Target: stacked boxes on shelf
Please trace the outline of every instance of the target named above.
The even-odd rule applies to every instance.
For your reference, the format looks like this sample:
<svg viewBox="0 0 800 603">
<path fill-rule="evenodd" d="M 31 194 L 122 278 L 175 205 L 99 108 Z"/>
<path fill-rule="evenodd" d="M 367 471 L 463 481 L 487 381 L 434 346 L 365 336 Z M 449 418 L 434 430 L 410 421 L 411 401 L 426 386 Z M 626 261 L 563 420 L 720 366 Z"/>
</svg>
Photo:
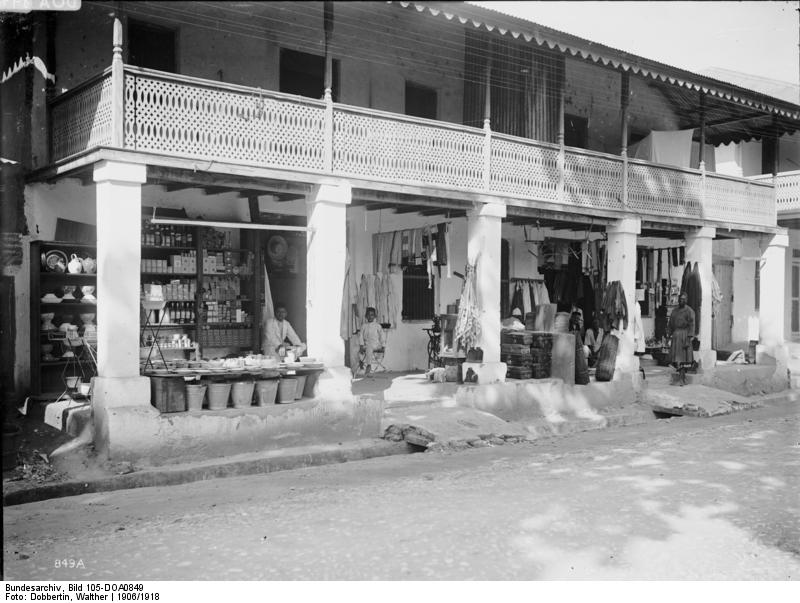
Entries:
<svg viewBox="0 0 800 603">
<path fill-rule="evenodd" d="M 162 258 L 163 259 L 142 258 L 141 263 L 141 272 L 146 273 L 188 274 L 194 274 L 196 271 L 196 251 L 187 251 L 177 254 L 171 254 L 168 259 Z"/>
</svg>

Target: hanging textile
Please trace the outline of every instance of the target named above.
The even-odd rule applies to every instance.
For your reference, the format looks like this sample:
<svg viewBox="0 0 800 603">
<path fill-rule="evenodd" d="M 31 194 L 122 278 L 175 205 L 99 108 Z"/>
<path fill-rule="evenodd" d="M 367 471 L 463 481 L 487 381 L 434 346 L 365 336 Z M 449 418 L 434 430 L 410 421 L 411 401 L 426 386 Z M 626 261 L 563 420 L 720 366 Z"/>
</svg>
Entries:
<svg viewBox="0 0 800 603">
<path fill-rule="evenodd" d="M 519 282 L 515 282 L 513 285 L 513 290 L 511 302 L 511 313 L 515 309 L 519 309 L 520 313 L 524 318 L 525 312 L 524 314 L 522 291 L 521 286 Z"/>
<path fill-rule="evenodd" d="M 367 289 L 368 291 L 368 286 L 367 275 L 362 274 L 358 292 L 357 305 L 358 316 L 364 319 L 366 312 L 366 308 L 369 307 Z"/>
<path fill-rule="evenodd" d="M 680 294 L 685 294 L 689 295 L 689 284 L 690 278 L 692 271 L 691 263 L 687 263 L 684 268 L 681 280 Z"/>
<path fill-rule="evenodd" d="M 520 288 L 522 293 L 522 297 L 523 305 L 522 312 L 523 320 L 527 313 L 531 312 L 533 307 L 532 300 L 530 294 L 530 288 L 527 284 L 521 283 Z"/>
<path fill-rule="evenodd" d="M 717 315 L 719 307 L 723 299 L 721 289 L 712 271 L 712 279 L 711 286 L 712 290 L 711 294 L 712 300 L 712 311 L 714 315 Z"/>
<path fill-rule="evenodd" d="M 628 328 L 628 319 L 629 315 L 623 287 L 620 281 L 611 281 L 606 288 L 601 306 L 605 323 L 604 327 L 607 332 L 613 329 L 623 330 Z"/>
<path fill-rule="evenodd" d="M 346 340 L 359 331 L 360 325 L 358 310 L 358 291 L 355 282 L 353 268 L 349 252 L 346 253 L 345 276 L 343 287 L 342 305 L 340 317 L 340 335 L 342 339 Z"/>
<path fill-rule="evenodd" d="M 437 226 L 436 243 L 436 262 L 438 266 L 448 265 L 448 249 L 446 232 L 447 234 L 447 223 L 441 223 Z"/>
<path fill-rule="evenodd" d="M 646 348 L 645 345 L 645 335 L 643 326 L 641 308 L 639 302 L 635 300 L 634 304 L 633 325 L 634 349 L 635 353 L 644 353 Z"/>
<path fill-rule="evenodd" d="M 476 346 L 481 334 L 480 315 L 480 310 L 478 306 L 477 295 L 475 265 L 466 264 L 465 277 L 459 304 L 459 311 L 455 329 L 455 336 L 467 352 Z"/>
<path fill-rule="evenodd" d="M 695 313 L 695 335 L 699 335 L 700 327 L 700 321 L 702 302 L 702 286 L 699 266 L 697 262 L 695 262 L 690 277 L 691 286 L 690 288 L 691 296 L 687 303 L 691 306 Z"/>
<path fill-rule="evenodd" d="M 389 316 L 392 329 L 396 329 L 402 322 L 402 306 L 403 284 L 403 275 L 402 270 L 399 264 L 395 264 L 390 267 L 389 282 L 390 287 L 389 294 Z"/>
<path fill-rule="evenodd" d="M 274 318 L 274 310 L 270 283 L 267 271 L 266 265 L 264 265 L 264 299 L 265 301 L 262 316 L 263 323 L 265 324 L 268 319 Z"/>
</svg>

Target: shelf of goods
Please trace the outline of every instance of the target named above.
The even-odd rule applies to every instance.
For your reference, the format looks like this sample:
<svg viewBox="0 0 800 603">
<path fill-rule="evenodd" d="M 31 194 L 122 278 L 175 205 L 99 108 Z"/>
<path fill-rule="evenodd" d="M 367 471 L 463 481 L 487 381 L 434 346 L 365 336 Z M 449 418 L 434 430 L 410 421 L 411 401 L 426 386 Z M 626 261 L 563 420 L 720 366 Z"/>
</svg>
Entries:
<svg viewBox="0 0 800 603">
<path fill-rule="evenodd" d="M 97 333 L 96 320 L 98 297 L 96 273 L 96 245 L 76 242 L 46 241 L 32 241 L 30 251 L 30 358 L 32 395 L 44 398 L 53 398 L 66 393 L 77 395 L 79 384 L 88 384 L 96 372 Z"/>
<path fill-rule="evenodd" d="M 539 379 L 551 377 L 551 363 L 553 340 L 552 333 L 539 331 L 502 329 L 501 334 L 501 361 L 507 364 L 507 376 L 516 379 Z"/>
<path fill-rule="evenodd" d="M 181 226 L 166 226 L 145 221 L 143 227 L 141 277 L 143 299 L 162 299 L 166 302 L 164 310 L 152 310 L 149 320 L 144 310 L 140 321 L 148 326 L 142 338 L 142 358 L 146 357 L 154 343 L 158 343 L 167 364 L 189 357 L 197 361 L 202 356 L 222 356 L 234 351 L 257 349 L 260 336 L 255 304 L 258 281 L 255 277 L 255 252 L 246 247 L 256 245 L 250 233 L 228 229 Z M 162 363 L 158 354 L 150 354 L 157 357 L 157 362 Z"/>
</svg>

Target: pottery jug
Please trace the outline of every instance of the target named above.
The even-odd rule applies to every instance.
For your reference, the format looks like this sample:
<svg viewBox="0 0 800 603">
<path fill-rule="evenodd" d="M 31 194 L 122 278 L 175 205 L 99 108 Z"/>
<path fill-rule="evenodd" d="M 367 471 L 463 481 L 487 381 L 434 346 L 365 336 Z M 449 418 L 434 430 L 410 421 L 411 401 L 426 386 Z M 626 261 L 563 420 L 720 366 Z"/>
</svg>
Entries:
<svg viewBox="0 0 800 603">
<path fill-rule="evenodd" d="M 72 258 L 67 267 L 69 273 L 81 273 L 83 269 L 83 264 L 79 257 L 75 254 L 72 254 L 71 258 Z"/>
<path fill-rule="evenodd" d="M 83 272 L 90 274 L 94 274 L 96 270 L 96 260 L 90 257 L 87 257 L 82 260 L 82 264 Z"/>
</svg>

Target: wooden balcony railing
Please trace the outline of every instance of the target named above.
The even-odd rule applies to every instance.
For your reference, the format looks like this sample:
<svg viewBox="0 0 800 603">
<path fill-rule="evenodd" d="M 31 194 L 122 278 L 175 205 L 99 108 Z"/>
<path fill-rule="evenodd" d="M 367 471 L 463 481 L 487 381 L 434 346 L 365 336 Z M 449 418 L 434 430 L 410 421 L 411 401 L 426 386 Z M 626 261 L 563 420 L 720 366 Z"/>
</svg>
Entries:
<svg viewBox="0 0 800 603">
<path fill-rule="evenodd" d="M 785 212 L 796 212 L 800 210 L 800 170 L 795 171 L 781 173 L 774 177 L 776 202 L 778 213 Z M 773 175 L 763 175 L 752 178 L 755 181 L 773 183 Z"/>
<path fill-rule="evenodd" d="M 474 128 L 338 104 L 291 95 L 125 66 L 120 91 L 113 90 L 111 70 L 54 100 L 51 105 L 53 162 L 98 146 L 121 146 L 125 149 L 413 185 L 437 186 L 453 190 L 546 201 L 569 208 L 589 208 L 636 213 L 645 216 L 717 220 L 724 223 L 770 227 L 776 224 L 775 190 L 771 180 L 744 179 L 660 165 L 525 139 Z M 114 98 L 122 105 L 121 131 L 115 133 L 111 115 Z M 799 207 L 796 180 L 790 184 Z"/>
</svg>

